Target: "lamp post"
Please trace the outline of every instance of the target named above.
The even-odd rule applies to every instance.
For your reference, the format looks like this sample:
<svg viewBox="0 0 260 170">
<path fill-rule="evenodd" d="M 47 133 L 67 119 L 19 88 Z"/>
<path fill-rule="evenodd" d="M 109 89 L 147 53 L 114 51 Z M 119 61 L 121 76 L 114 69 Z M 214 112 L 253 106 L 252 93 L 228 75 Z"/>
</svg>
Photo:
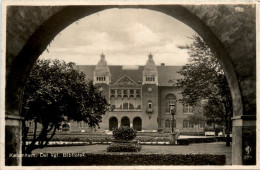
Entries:
<svg viewBox="0 0 260 170">
<path fill-rule="evenodd" d="M 170 103 L 170 112 L 172 116 L 172 134 L 174 131 L 174 116 L 176 111 L 175 104 L 176 103 Z"/>
<path fill-rule="evenodd" d="M 170 103 L 170 112 L 172 116 L 172 124 L 171 122 L 172 126 L 172 133 L 170 135 L 170 143 L 174 145 L 175 145 L 176 138 L 174 130 L 174 117 L 176 110 L 175 103 Z"/>
</svg>

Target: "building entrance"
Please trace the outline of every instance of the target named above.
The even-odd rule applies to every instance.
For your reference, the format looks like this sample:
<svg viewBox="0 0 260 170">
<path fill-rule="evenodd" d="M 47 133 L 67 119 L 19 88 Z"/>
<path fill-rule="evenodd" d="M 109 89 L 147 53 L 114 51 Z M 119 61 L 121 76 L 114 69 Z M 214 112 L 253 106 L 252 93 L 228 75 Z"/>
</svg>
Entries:
<svg viewBox="0 0 260 170">
<path fill-rule="evenodd" d="M 116 117 L 111 117 L 109 120 L 109 130 L 112 131 L 117 128 L 118 128 L 118 121 Z"/>
<path fill-rule="evenodd" d="M 142 129 L 142 121 L 140 117 L 137 117 L 133 119 L 133 128 L 138 131 L 141 131 Z"/>
<path fill-rule="evenodd" d="M 130 127 L 130 121 L 128 117 L 123 117 L 121 120 L 121 125 L 124 126 Z"/>
</svg>

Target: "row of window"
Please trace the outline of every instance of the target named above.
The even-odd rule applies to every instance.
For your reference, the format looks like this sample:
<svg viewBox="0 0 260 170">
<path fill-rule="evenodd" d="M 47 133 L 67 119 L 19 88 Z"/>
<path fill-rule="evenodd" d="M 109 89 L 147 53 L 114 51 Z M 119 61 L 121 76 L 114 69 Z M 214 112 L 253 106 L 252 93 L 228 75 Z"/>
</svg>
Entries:
<svg viewBox="0 0 260 170">
<path fill-rule="evenodd" d="M 194 128 L 194 123 L 192 121 L 184 120 L 183 121 L 183 128 Z M 169 128 L 173 126 L 171 126 L 172 124 L 172 120 L 171 122 L 168 118 L 165 122 L 165 128 Z M 204 128 L 205 127 L 205 123 L 200 123 L 199 126 L 199 128 Z M 176 120 L 174 120 L 174 128 L 176 128 Z"/>
<path fill-rule="evenodd" d="M 106 81 L 106 77 L 104 76 L 102 77 L 96 77 L 96 80 L 99 81 Z"/>
<path fill-rule="evenodd" d="M 137 93 L 135 94 L 140 94 L 140 89 L 111 89 L 110 92 L 113 96 L 115 93 L 119 94 L 123 94 L 121 93 L 126 94 L 132 94 Z"/>
<path fill-rule="evenodd" d="M 125 95 L 124 94 L 123 97 L 121 96 L 123 95 L 117 95 L 116 97 L 118 98 L 140 98 L 141 96 L 140 95 L 136 95 L 136 97 L 133 96 L 135 95 L 129 95 L 131 96 Z M 111 95 L 110 97 L 112 101 L 112 98 L 115 98 L 115 96 L 116 95 Z"/>
<path fill-rule="evenodd" d="M 146 77 L 146 81 L 155 81 L 155 77 L 153 76 L 149 77 Z"/>
<path fill-rule="evenodd" d="M 116 110 L 114 109 L 121 110 L 141 110 L 141 105 L 137 105 L 136 107 L 131 103 L 125 103 L 121 104 L 117 109 L 115 105 L 111 105 L 110 109 L 111 107 L 111 110 Z"/>
</svg>

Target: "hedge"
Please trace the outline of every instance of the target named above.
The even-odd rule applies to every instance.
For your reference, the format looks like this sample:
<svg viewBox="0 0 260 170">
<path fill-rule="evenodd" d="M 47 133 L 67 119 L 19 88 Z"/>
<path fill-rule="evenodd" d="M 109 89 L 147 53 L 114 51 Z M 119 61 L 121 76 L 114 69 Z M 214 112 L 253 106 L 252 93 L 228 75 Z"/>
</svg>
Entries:
<svg viewBox="0 0 260 170">
<path fill-rule="evenodd" d="M 34 157 L 24 157 L 22 162 L 23 166 L 48 166 L 53 165 L 59 166 L 78 165 L 76 166 L 84 165 L 88 166 L 93 165 L 97 166 L 112 165 L 171 165 L 225 165 L 226 158 L 225 155 L 203 154 L 162 154 L 140 153 L 131 153 L 133 154 L 125 153 L 112 153 L 114 154 L 106 153 L 100 153 L 96 154 L 86 153 L 58 153 L 55 155 L 50 153 L 42 155 L 38 154 Z"/>
<path fill-rule="evenodd" d="M 107 148 L 107 152 L 137 152 L 141 151 L 142 146 L 140 144 L 136 143 L 114 143 L 110 144 Z"/>
<path fill-rule="evenodd" d="M 226 138 L 224 137 L 209 137 L 211 138 L 207 137 L 209 138 L 194 138 L 182 139 L 178 139 L 177 142 L 179 145 L 188 145 L 192 143 L 208 143 L 213 142 L 226 141 Z M 232 142 L 232 137 L 231 140 Z"/>
</svg>

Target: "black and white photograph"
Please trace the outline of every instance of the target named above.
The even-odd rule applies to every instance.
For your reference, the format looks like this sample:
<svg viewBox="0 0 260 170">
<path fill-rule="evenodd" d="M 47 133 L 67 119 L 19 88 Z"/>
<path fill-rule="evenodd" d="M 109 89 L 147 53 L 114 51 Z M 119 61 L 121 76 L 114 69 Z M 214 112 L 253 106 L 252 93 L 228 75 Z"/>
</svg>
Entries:
<svg viewBox="0 0 260 170">
<path fill-rule="evenodd" d="M 80 1 L 50 0 L 43 1 L 27 0 L 14 1 L 2 0 L 1 15 L 1 35 L 0 132 L 0 169 L 122 169 L 260 169 L 258 142 L 259 136 L 259 113 L 257 116 L 257 101 L 258 93 L 257 72 L 259 52 L 259 1 L 177 1 L 173 0 L 165 1 L 104 1 L 84 0 Z"/>
</svg>

